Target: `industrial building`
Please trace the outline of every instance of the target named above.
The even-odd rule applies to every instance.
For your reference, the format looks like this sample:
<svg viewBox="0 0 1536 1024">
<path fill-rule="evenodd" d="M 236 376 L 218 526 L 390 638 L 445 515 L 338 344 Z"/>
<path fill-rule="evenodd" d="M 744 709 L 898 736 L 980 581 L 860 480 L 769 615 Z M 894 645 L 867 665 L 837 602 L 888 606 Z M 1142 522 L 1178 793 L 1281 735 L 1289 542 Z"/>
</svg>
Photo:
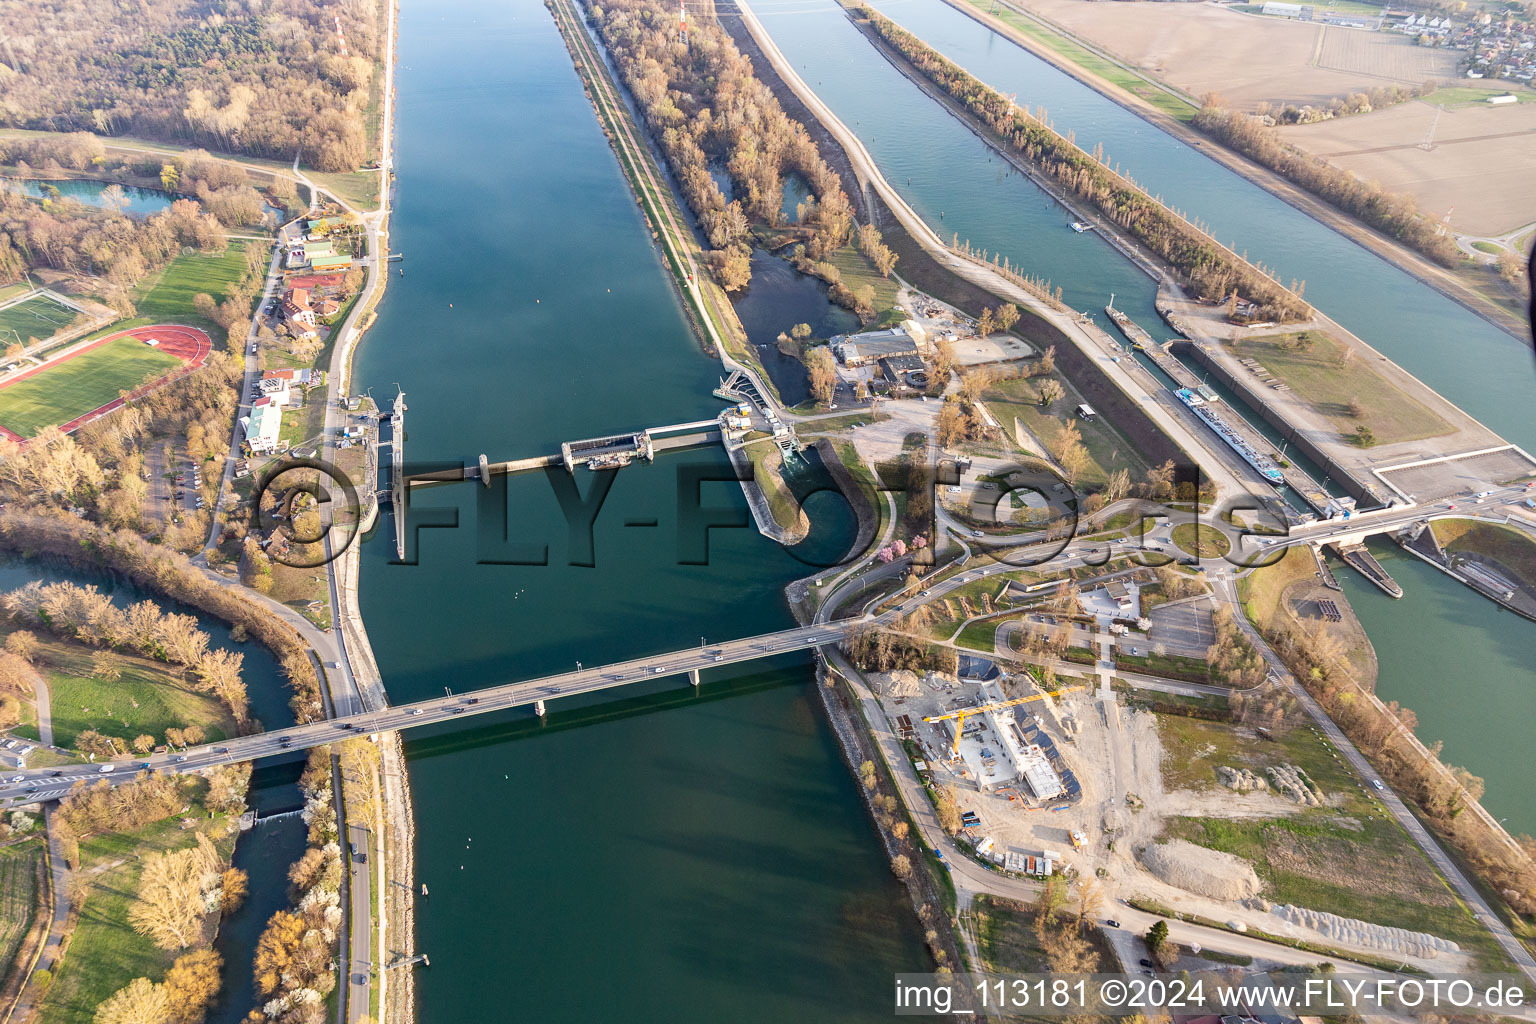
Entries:
<svg viewBox="0 0 1536 1024">
<path fill-rule="evenodd" d="M 873 364 L 887 358 L 907 356 L 916 357 L 920 354 L 920 343 L 926 340 L 926 331 L 914 321 L 906 320 L 900 327 L 849 335 L 833 343 L 834 353 L 845 366 L 855 367 Z"/>
</svg>

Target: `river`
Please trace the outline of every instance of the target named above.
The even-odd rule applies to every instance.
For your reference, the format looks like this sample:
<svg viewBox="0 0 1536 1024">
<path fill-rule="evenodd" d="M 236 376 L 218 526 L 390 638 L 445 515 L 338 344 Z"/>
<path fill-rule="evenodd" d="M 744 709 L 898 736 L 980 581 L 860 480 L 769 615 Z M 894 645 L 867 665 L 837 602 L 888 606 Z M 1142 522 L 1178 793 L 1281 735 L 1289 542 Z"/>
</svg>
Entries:
<svg viewBox="0 0 1536 1024">
<path fill-rule="evenodd" d="M 418 905 L 418 945 L 433 961 L 419 976 L 422 1020 L 569 1019 L 692 1021 L 876 1020 L 894 971 L 927 964 L 915 918 L 891 875 L 816 699 L 807 660 L 796 657 L 706 677 L 700 695 L 676 678 L 588 700 L 557 701 L 545 723 L 524 712 L 478 720 L 466 729 L 412 737 L 407 747 L 418 822 L 417 871 L 432 893 Z M 408 255 L 357 358 L 358 385 L 387 400 L 398 381 L 408 391 L 408 462 L 502 459 L 555 451 L 561 441 L 714 416 L 720 365 L 701 354 L 548 12 L 534 0 L 497 5 L 403 3 L 398 68 L 398 161 L 392 244 Z M 416 496 L 413 524 L 457 516 L 458 527 L 420 530 L 413 565 L 394 565 L 389 520 L 362 552 L 363 615 L 394 702 L 696 644 L 790 625 L 780 587 L 808 567 L 749 528 L 745 503 L 718 448 L 670 455 L 617 473 L 588 553 L 580 535 L 573 543 L 543 474 L 511 478 L 505 531 L 476 484 L 437 488 Z M 847 545 L 854 523 L 834 498 L 812 499 L 817 529 L 808 544 L 821 558 Z M 693 496 L 723 525 L 708 530 L 680 510 Z M 549 565 L 490 564 L 522 558 L 547 543 Z M 566 477 L 588 494 L 599 474 Z M 691 467 L 717 479 L 690 486 Z"/>
<path fill-rule="evenodd" d="M 1370 252 L 938 0 L 879 0 L 881 10 L 983 80 L 1031 108 L 1044 107 L 1053 126 L 1090 150 L 1101 141 L 1112 162 L 1174 207 L 1210 225 L 1215 236 L 1277 270 L 1282 280 L 1303 279 L 1308 300 L 1487 425 L 1529 451 L 1536 442 L 1536 420 L 1527 414 L 1536 386 L 1528 347 Z M 1022 272 L 1053 280 L 1073 308 L 1098 312 L 1109 297 L 1146 327 L 1156 321 L 1153 282 L 1097 235 L 1072 233 L 1067 215 L 887 61 L 857 30 L 833 0 L 807 0 L 785 8 L 758 3 L 753 9 L 801 77 L 862 140 L 888 180 L 937 232 L 1007 256 Z M 1516 831 L 1536 832 L 1536 812 L 1520 757 L 1512 755 L 1531 721 L 1508 712 L 1512 700 L 1527 708 L 1536 689 L 1536 664 L 1507 652 L 1536 650 L 1536 624 L 1503 612 L 1446 576 L 1398 558 L 1409 594 L 1401 604 L 1362 595 L 1362 618 L 1382 660 L 1378 692 L 1417 710 L 1426 740 L 1444 739 L 1446 759 L 1487 778 L 1486 806 Z"/>
</svg>

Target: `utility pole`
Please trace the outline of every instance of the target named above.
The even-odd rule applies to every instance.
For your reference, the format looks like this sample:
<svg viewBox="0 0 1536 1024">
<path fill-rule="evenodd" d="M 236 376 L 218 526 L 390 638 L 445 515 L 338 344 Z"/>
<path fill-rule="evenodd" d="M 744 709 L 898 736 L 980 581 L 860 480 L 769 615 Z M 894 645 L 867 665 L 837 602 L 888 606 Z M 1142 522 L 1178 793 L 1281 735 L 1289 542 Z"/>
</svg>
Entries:
<svg viewBox="0 0 1536 1024">
<path fill-rule="evenodd" d="M 1444 111 L 1444 106 L 1441 104 L 1436 106 L 1434 116 L 1423 140 L 1419 145 L 1420 149 L 1427 152 L 1432 150 L 1434 146 L 1433 142 L 1434 138 L 1440 118 Z"/>
</svg>

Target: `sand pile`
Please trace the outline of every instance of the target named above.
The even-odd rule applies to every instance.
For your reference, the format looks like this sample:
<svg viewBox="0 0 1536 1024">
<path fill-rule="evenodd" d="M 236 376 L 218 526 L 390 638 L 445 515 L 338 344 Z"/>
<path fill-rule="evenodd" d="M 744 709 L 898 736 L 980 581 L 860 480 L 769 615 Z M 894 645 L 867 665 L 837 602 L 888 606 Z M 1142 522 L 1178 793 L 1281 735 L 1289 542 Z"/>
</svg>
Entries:
<svg viewBox="0 0 1536 1024">
<path fill-rule="evenodd" d="M 1142 851 L 1141 859 L 1145 867 L 1164 882 L 1196 894 L 1223 900 L 1241 900 L 1257 894 L 1261 885 L 1252 865 L 1237 856 L 1200 847 L 1183 840 L 1149 846 Z"/>
<path fill-rule="evenodd" d="M 1456 953 L 1461 950 L 1457 943 L 1428 934 L 1341 917 L 1330 913 L 1282 904 L 1274 907 L 1271 913 L 1291 923 L 1313 929 L 1329 939 L 1362 947 L 1380 950 L 1396 954 L 1433 959 L 1443 952 Z"/>
</svg>

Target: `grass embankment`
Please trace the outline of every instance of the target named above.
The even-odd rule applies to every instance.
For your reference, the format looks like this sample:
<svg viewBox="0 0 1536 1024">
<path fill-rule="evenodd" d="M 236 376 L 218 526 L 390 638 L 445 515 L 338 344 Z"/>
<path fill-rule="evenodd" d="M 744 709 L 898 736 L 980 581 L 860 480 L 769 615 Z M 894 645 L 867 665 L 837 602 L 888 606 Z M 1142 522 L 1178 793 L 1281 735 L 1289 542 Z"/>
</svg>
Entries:
<svg viewBox="0 0 1536 1024">
<path fill-rule="evenodd" d="M 1434 870 L 1421 851 L 1310 726 L 1296 727 L 1273 741 L 1256 741 L 1250 732 L 1232 724 L 1175 716 L 1158 716 L 1165 753 L 1162 770 L 1168 787 L 1222 792 L 1215 770 L 1220 765 L 1248 768 L 1263 776 L 1265 767 L 1287 763 L 1301 768 L 1327 798 L 1325 807 L 1299 807 L 1292 815 L 1268 818 L 1169 818 L 1164 834 L 1239 856 L 1251 863 L 1264 884 L 1264 898 L 1381 924 L 1421 931 L 1454 940 L 1477 955 L 1497 955 L 1491 937 Z"/>
<path fill-rule="evenodd" d="M 1186 553 L 1201 558 L 1212 558 L 1224 556 L 1230 551 L 1230 543 L 1225 535 L 1218 528 L 1202 523 L 1182 523 L 1175 526 L 1171 533 L 1171 539 L 1176 546 Z"/>
<path fill-rule="evenodd" d="M 965 0 L 971 7 L 988 13 L 1057 56 L 1063 61 L 1134 95 L 1166 114 L 1181 121 L 1191 120 L 1198 108 L 1152 78 L 1141 75 L 1089 49 L 1081 44 L 1010 8 L 974 0 Z"/>
<path fill-rule="evenodd" d="M 80 874 L 86 881 L 85 901 L 66 954 L 39 1009 L 38 1024 L 94 1024 L 96 1006 L 136 977 L 162 978 L 179 951 L 162 951 L 151 939 L 134 931 L 127 916 L 138 886 L 144 859 L 149 853 L 183 849 L 195 845 L 198 830 L 208 830 L 226 864 L 232 852 L 236 837 L 222 834 L 227 820 L 202 818 L 196 828 L 183 829 L 177 817 L 168 818 L 132 832 L 96 836 L 80 841 Z M 194 820 L 204 812 L 195 804 L 191 813 Z"/>
<path fill-rule="evenodd" d="M 35 838 L 0 848 L 0 980 L 8 976 L 23 940 L 30 929 L 39 908 L 38 899 L 44 888 L 45 852 L 42 838 Z"/>
<path fill-rule="evenodd" d="M 1076 408 L 1086 400 L 1067 379 L 1055 374 L 1050 377 L 1063 386 L 1063 397 L 1044 408 L 1040 405 L 1037 387 L 1044 378 L 1018 378 L 996 382 L 984 391 L 982 398 L 1005 432 L 1015 439 L 1015 418 L 1044 445 L 1050 445 L 1069 422 L 1075 426 L 1089 455 L 1089 461 L 1078 474 L 1077 485 L 1091 490 L 1104 487 L 1113 471 L 1124 468 L 1134 481 L 1143 478 L 1148 467 L 1139 450 L 1100 417 L 1084 421 L 1073 414 Z"/>
<path fill-rule="evenodd" d="M 147 376 L 165 373 L 181 364 L 178 358 L 129 337 L 124 337 L 70 358 L 35 375 L 0 389 L 0 424 L 24 437 L 32 437 L 45 427 L 70 421 L 119 398 L 121 392 L 138 387 Z"/>
<path fill-rule="evenodd" d="M 1451 554 L 1474 554 L 1486 556 L 1508 569 L 1517 580 L 1529 587 L 1536 587 L 1536 544 L 1526 534 L 1507 526 L 1470 520 L 1438 520 L 1431 524 L 1436 540 Z"/>
<path fill-rule="evenodd" d="M 1237 342 L 1231 348 L 1239 356 L 1255 359 L 1273 375 L 1292 387 L 1292 396 L 1310 406 L 1343 434 L 1353 434 L 1359 426 L 1370 428 L 1379 444 L 1428 438 L 1448 433 L 1452 428 L 1443 419 L 1382 378 L 1341 341 L 1317 330 L 1258 336 Z M 1359 408 L 1360 416 L 1352 415 L 1351 406 Z"/>
<path fill-rule="evenodd" d="M 800 528 L 803 511 L 780 475 L 783 459 L 783 452 L 772 441 L 760 441 L 741 448 L 752 464 L 754 479 L 765 498 L 774 521 L 781 529 L 793 532 Z"/>
<path fill-rule="evenodd" d="M 1299 546 L 1286 549 L 1283 557 L 1273 565 L 1255 570 L 1238 580 L 1238 593 L 1248 619 L 1266 633 L 1271 633 L 1284 623 L 1282 600 L 1286 588 L 1293 582 L 1314 577 L 1317 571 L 1315 557 L 1306 549 Z"/>
</svg>

